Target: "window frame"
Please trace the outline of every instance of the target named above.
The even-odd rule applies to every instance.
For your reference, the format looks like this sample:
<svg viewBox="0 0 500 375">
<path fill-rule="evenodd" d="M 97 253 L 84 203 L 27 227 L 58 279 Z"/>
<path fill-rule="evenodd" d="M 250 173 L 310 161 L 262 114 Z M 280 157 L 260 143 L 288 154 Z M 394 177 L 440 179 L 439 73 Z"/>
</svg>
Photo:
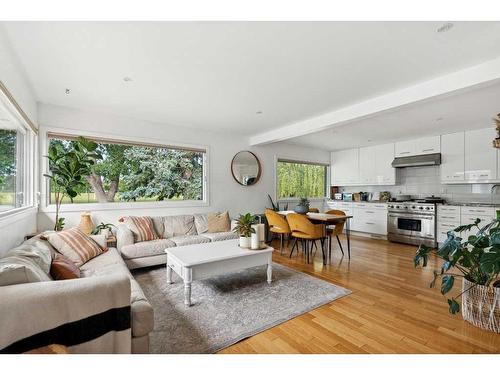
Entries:
<svg viewBox="0 0 500 375">
<path fill-rule="evenodd" d="M 50 135 L 58 135 L 62 137 L 76 137 L 80 136 L 105 141 L 119 142 L 134 144 L 139 144 L 182 149 L 196 149 L 204 152 L 203 165 L 203 200 L 161 201 L 129 202 L 89 203 L 65 203 L 60 206 L 60 212 L 72 212 L 93 211 L 166 208 L 197 207 L 204 207 L 209 206 L 210 198 L 209 185 L 210 151 L 207 145 L 184 144 L 173 142 L 160 142 L 156 139 L 140 137 L 117 136 L 112 134 L 93 132 L 62 128 L 42 127 L 40 134 L 40 154 L 41 166 L 40 183 L 41 189 L 40 196 L 41 200 L 40 211 L 48 213 L 55 213 L 55 204 L 50 204 L 49 195 L 49 180 L 42 175 L 49 173 L 49 164 L 48 159 L 43 155 L 47 155 L 48 151 Z"/>
<path fill-rule="evenodd" d="M 277 175 L 278 162 L 288 162 L 306 164 L 318 165 L 326 167 L 325 180 L 325 189 L 323 197 L 307 198 L 312 202 L 321 202 L 328 198 L 328 194 L 330 177 L 330 164 L 326 162 L 316 160 L 304 159 L 299 158 L 280 155 L 275 155 L 274 172 L 274 198 L 276 202 L 294 202 L 299 201 L 300 197 L 286 198 L 279 198 L 278 195 L 278 173 Z"/>
<path fill-rule="evenodd" d="M 27 116 L 1 81 L 0 82 L 0 104 L 5 110 L 6 114 L 15 123 L 16 127 L 23 133 L 22 151 L 22 160 L 18 167 L 21 171 L 22 187 L 23 202 L 22 206 L 0 212 L 0 219 L 2 222 L 8 219 L 26 211 L 35 209 L 37 204 L 36 197 L 36 172 L 37 164 L 35 156 L 37 153 L 37 141 L 38 131 L 36 127 Z M 19 179 L 20 175 L 16 174 L 16 179 Z M 15 155 L 17 160 L 19 155 Z M 16 153 L 20 150 L 18 147 Z M 16 194 L 20 193 L 16 190 Z"/>
</svg>

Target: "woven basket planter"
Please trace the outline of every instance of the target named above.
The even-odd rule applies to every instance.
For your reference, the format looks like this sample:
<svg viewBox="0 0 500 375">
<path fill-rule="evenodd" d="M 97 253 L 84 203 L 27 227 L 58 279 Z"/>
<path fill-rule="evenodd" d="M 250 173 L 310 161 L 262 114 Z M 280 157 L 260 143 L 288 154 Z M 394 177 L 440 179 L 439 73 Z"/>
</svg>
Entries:
<svg viewBox="0 0 500 375">
<path fill-rule="evenodd" d="M 498 333 L 500 333 L 500 288 L 488 287 L 482 285 L 478 285 L 472 287 L 474 284 L 464 278 L 462 286 L 462 290 L 467 290 L 462 296 L 462 315 L 464 320 L 480 328 Z"/>
</svg>

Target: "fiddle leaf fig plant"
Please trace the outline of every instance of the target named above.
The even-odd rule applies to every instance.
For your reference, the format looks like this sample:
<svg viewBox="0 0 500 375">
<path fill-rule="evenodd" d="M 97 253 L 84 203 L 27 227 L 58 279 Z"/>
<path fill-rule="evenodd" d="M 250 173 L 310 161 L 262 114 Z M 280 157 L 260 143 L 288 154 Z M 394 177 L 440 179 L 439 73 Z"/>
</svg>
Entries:
<svg viewBox="0 0 500 375">
<path fill-rule="evenodd" d="M 252 233 L 255 233 L 255 229 L 251 227 L 253 226 L 252 225 L 256 223 L 256 217 L 250 213 L 247 213 L 243 215 L 240 215 L 238 219 L 236 221 L 236 225 L 233 231 L 237 233 L 242 237 L 250 237 Z"/>
<path fill-rule="evenodd" d="M 69 196 L 71 203 L 78 194 L 77 189 L 85 185 L 84 177 L 91 173 L 91 167 L 95 164 L 95 160 L 103 158 L 97 149 L 98 145 L 94 142 L 80 136 L 73 144 L 72 148 L 67 150 L 60 144 L 51 144 L 48 151 L 48 155 L 44 156 L 49 160 L 49 173 L 43 175 L 52 182 L 51 187 L 55 197 L 56 214 L 54 230 L 58 231 L 63 229 L 65 219 L 59 218 L 60 207 L 65 196 Z"/>
<path fill-rule="evenodd" d="M 438 250 L 429 247 L 425 245 L 419 245 L 414 258 L 414 266 L 427 267 L 429 257 L 432 253 L 444 261 L 440 269 L 434 271 L 434 276 L 430 284 L 430 288 L 434 287 L 437 280 L 441 278 L 441 294 L 445 295 L 451 291 L 457 278 L 464 278 L 473 284 L 470 288 L 448 299 L 449 312 L 454 314 L 460 311 L 460 306 L 457 299 L 464 293 L 478 285 L 500 287 L 500 221 L 496 219 L 480 228 L 481 219 L 476 219 L 473 224 L 462 225 L 449 232 L 446 240 Z M 466 235 L 472 229 L 478 229 L 476 234 Z"/>
</svg>

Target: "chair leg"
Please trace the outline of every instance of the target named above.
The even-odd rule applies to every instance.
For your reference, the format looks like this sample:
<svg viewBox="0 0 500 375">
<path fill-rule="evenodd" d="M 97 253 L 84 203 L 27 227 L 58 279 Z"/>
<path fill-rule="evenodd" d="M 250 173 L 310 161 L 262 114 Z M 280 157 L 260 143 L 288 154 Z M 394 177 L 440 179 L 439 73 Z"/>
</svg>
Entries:
<svg viewBox="0 0 500 375">
<path fill-rule="evenodd" d="M 326 241 L 326 237 L 320 240 L 322 253 L 323 259 L 323 265 L 326 265 L 326 256 L 324 242 Z"/>
<path fill-rule="evenodd" d="M 291 259 L 294 250 L 297 245 L 297 252 L 298 250 L 297 238 L 294 238 L 293 241 L 294 241 L 292 247 L 290 254 L 289 258 L 290 257 Z"/>
<path fill-rule="evenodd" d="M 338 236 L 336 236 L 337 241 L 340 247 L 341 253 L 342 251 L 342 255 L 344 255 L 344 253 L 340 240 Z"/>
<path fill-rule="evenodd" d="M 328 256 L 331 262 L 331 258 L 332 244 L 332 236 L 329 236 L 328 241 L 329 247 L 328 252 Z"/>
<path fill-rule="evenodd" d="M 283 236 L 284 236 L 281 232 L 280 237 L 280 255 L 283 255 Z"/>
</svg>

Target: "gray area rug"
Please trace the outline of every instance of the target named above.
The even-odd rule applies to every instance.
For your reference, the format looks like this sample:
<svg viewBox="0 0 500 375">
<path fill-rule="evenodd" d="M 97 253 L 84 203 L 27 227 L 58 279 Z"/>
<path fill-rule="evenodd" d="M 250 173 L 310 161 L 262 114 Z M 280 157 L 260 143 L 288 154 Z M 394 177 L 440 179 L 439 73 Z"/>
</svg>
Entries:
<svg viewBox="0 0 500 375">
<path fill-rule="evenodd" d="M 266 281 L 266 266 L 257 267 L 231 274 L 192 283 L 192 307 L 185 307 L 183 295 L 184 290 L 182 280 L 173 272 L 173 284 L 167 286 L 165 267 L 133 271 L 134 275 L 153 307 L 155 316 L 155 329 L 150 335 L 150 353 L 214 353 L 243 339 L 265 330 L 334 300 L 351 293 L 349 290 L 274 263 L 273 268 L 273 282 L 269 286 Z"/>
</svg>

